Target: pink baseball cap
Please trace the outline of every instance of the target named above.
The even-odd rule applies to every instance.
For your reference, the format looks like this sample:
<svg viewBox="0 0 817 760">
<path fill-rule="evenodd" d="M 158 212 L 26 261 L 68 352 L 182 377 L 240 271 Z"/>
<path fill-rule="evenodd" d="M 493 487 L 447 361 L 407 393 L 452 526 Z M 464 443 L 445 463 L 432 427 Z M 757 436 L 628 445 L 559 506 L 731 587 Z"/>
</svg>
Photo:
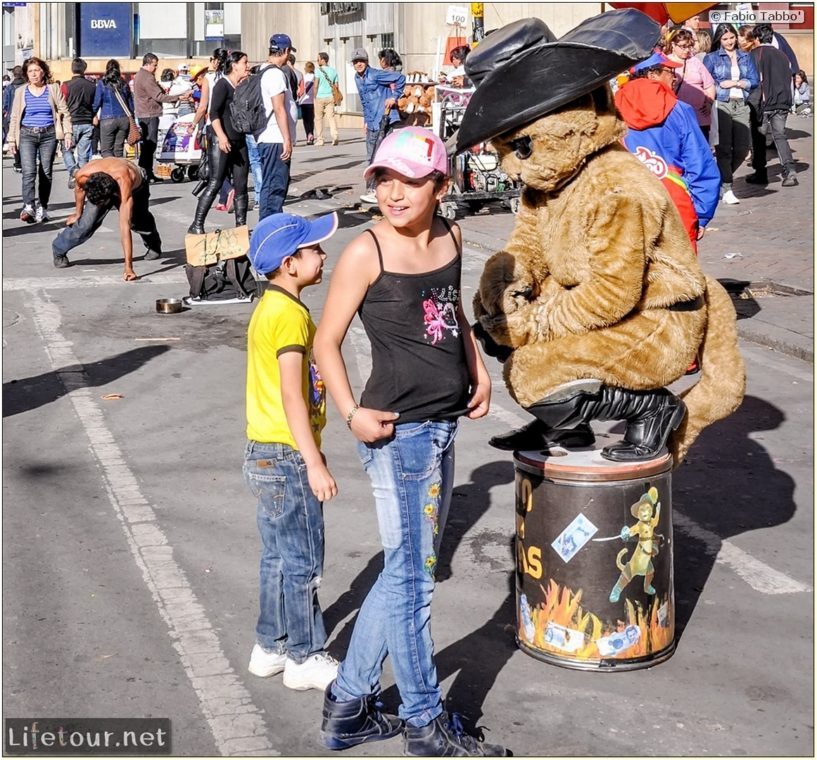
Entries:
<svg viewBox="0 0 817 760">
<path fill-rule="evenodd" d="M 386 168 L 412 179 L 422 178 L 436 170 L 448 176 L 448 162 L 445 146 L 441 139 L 429 129 L 421 127 L 404 127 L 391 132 L 382 142 L 376 151 L 373 162 L 364 172 L 364 179 L 367 180 L 377 168 Z"/>
</svg>

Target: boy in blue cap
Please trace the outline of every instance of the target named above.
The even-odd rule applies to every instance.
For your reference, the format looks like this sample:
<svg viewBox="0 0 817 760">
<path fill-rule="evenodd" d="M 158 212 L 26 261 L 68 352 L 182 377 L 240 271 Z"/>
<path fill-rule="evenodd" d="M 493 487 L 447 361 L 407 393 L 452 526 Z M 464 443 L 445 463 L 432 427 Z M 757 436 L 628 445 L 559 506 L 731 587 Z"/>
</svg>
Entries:
<svg viewBox="0 0 817 760">
<path fill-rule="evenodd" d="M 253 231 L 248 256 L 255 270 L 270 282 L 249 323 L 246 404 L 248 441 L 245 452 L 244 477 L 257 502 L 257 523 L 263 544 L 260 566 L 260 613 L 248 671 L 264 678 L 283 672 L 283 685 L 293 689 L 324 689 L 336 676 L 338 662 L 325 651 L 326 634 L 317 594 L 323 570 L 324 534 L 322 503 L 338 494 L 336 485 L 320 451 L 320 433 L 325 424 L 325 390 L 312 358 L 312 345 L 316 327 L 300 297 L 302 289 L 320 282 L 326 255 L 319 245 L 334 234 L 338 225 L 336 212 L 311 220 L 281 212 L 264 218 Z"/>
</svg>

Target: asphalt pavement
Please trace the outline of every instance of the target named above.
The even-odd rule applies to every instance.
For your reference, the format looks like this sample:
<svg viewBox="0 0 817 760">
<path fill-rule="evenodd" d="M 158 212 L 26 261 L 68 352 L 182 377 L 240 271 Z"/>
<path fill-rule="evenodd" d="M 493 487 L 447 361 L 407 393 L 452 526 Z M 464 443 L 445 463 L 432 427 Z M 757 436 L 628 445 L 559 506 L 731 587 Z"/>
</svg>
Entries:
<svg viewBox="0 0 817 760">
<path fill-rule="evenodd" d="M 19 221 L 21 178 L 3 161 L 3 717 L 169 717 L 174 755 L 325 755 L 317 741 L 322 695 L 285 690 L 279 678 L 259 679 L 246 672 L 257 610 L 258 541 L 253 500 L 243 483 L 245 333 L 252 305 L 200 307 L 169 316 L 155 313 L 155 299 L 186 295 L 183 238 L 195 205 L 190 182 L 152 186 L 152 208 L 165 244 L 165 257 L 147 262 L 135 237 L 137 283 L 124 284 L 116 211 L 63 271 L 51 267 L 50 243 L 74 205 L 58 165 L 50 224 L 28 227 Z M 484 421 L 462 423 L 458 439 L 456 487 L 439 566 L 432 624 L 439 674 L 450 707 L 519 756 L 813 756 L 813 121 L 794 117 L 788 127 L 801 185 L 782 189 L 775 157 L 770 159 L 771 184 L 764 189 L 744 184 L 745 166 L 734 181 L 738 206 L 719 208 L 699 251 L 704 270 L 725 282 L 733 294 L 748 376 L 747 398 L 735 415 L 706 429 L 673 479 L 676 653 L 654 668 L 618 673 L 584 672 L 547 665 L 514 646 L 514 469 L 511 456 L 487 447 L 488 437 L 527 421 L 502 385 L 500 365 L 489 362 L 495 388 L 491 414 Z M 382 562 L 371 494 L 343 422 L 331 404 L 324 448 L 341 493 L 326 505 L 326 570 L 320 593 L 333 654 L 342 658 L 359 605 Z M 329 244 L 328 276 L 342 247 L 369 225 L 378 212 L 359 203 L 365 147 L 360 133 L 342 129 L 340 146 L 296 146 L 288 211 L 308 215 L 338 209 L 341 229 Z M 465 241 L 463 292 L 467 308 L 486 259 L 508 239 L 515 217 L 498 203 L 459 218 Z M 352 382 L 358 393 L 371 365 L 364 332 L 356 321 L 344 346 Z M 396 739 L 342 753 L 351 756 L 397 756 L 402 744 Z M 305 292 L 304 300 L 319 321 L 329 278 Z M 382 698 L 390 710 L 399 702 L 387 667 Z M 232 224 L 232 216 L 211 210 L 207 227 Z"/>
</svg>

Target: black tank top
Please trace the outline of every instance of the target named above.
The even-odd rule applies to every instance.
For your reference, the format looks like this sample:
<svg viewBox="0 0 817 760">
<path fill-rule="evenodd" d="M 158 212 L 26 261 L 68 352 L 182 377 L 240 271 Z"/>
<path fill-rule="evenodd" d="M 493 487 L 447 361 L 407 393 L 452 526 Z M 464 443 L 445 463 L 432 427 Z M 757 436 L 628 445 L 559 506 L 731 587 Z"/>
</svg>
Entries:
<svg viewBox="0 0 817 760">
<path fill-rule="evenodd" d="M 372 371 L 361 397 L 361 405 L 374 409 L 398 412 L 402 423 L 439 419 L 451 419 L 466 413 L 470 383 L 465 354 L 463 337 L 456 317 L 460 298 L 461 255 L 458 249 L 456 259 L 436 270 L 420 274 L 398 274 L 385 271 L 379 242 L 373 232 L 369 230 L 375 242 L 380 266 L 380 275 L 369 288 L 358 312 L 372 347 Z M 445 224 L 454 240 L 452 229 Z"/>
</svg>

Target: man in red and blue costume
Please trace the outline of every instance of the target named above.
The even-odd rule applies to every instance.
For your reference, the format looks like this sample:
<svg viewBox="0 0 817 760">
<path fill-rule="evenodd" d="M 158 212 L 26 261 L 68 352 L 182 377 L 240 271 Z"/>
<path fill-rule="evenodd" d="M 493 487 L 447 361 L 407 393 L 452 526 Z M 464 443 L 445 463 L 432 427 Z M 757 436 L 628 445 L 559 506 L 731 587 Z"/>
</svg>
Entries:
<svg viewBox="0 0 817 760">
<path fill-rule="evenodd" d="M 697 251 L 697 241 L 714 215 L 719 199 L 720 174 L 710 148 L 699 127 L 693 108 L 678 99 L 674 91 L 675 69 L 682 66 L 656 50 L 652 56 L 630 69 L 631 79 L 618 90 L 615 96 L 615 104 L 622 118 L 629 127 L 624 143 L 666 187 L 680 215 L 693 247 Z"/>
</svg>

